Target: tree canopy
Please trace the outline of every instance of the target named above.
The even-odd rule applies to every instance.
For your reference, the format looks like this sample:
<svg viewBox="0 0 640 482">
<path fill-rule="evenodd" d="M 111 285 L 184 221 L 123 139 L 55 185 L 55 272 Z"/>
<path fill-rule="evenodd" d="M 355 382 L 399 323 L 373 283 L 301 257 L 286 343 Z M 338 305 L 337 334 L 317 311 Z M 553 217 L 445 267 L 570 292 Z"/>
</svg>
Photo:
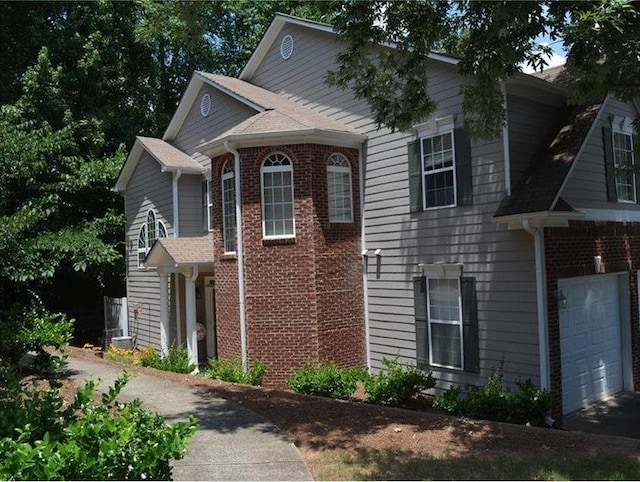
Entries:
<svg viewBox="0 0 640 482">
<path fill-rule="evenodd" d="M 428 59 L 431 52 L 451 53 L 459 59 L 459 71 L 471 81 L 463 88 L 465 115 L 472 134 L 478 137 L 493 137 L 500 131 L 504 116 L 500 83 L 519 72 L 523 65 L 541 70 L 551 49 L 537 40 L 542 35 L 562 41 L 568 54 L 567 68 L 572 79 L 568 97 L 572 103 L 579 103 L 592 96 L 602 96 L 610 92 L 625 101 L 640 97 L 640 3 L 629 0 L 604 0 L 592 2 L 567 1 L 521 2 L 416 0 L 408 2 L 347 0 L 329 2 L 324 5 L 327 12 L 335 18 L 334 25 L 349 47 L 338 59 L 338 67 L 327 78 L 331 84 L 352 89 L 356 96 L 368 102 L 379 126 L 383 125 L 395 130 L 404 130 L 430 115 L 435 107 L 425 88 L 429 78 Z M 375 44 L 393 44 L 396 48 L 372 55 L 371 46 Z"/>
</svg>

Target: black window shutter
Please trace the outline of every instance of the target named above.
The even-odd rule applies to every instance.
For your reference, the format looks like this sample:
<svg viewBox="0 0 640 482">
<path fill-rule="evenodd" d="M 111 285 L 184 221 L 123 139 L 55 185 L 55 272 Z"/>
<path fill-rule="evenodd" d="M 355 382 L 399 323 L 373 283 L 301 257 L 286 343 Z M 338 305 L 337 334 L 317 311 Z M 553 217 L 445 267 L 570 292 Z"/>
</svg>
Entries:
<svg viewBox="0 0 640 482">
<path fill-rule="evenodd" d="M 461 128 L 454 129 L 455 155 L 455 160 L 457 191 L 457 205 L 462 206 L 473 205 L 473 197 L 471 153 L 470 141 L 465 129 Z"/>
<path fill-rule="evenodd" d="M 416 140 L 408 143 L 408 160 L 409 182 L 410 208 L 411 212 L 423 211 L 422 180 L 420 145 L 420 140 Z"/>
<path fill-rule="evenodd" d="M 640 203 L 640 171 L 637 169 L 640 169 L 640 137 L 637 135 L 633 135 L 634 159 L 635 177 L 636 199 L 636 203 Z"/>
<path fill-rule="evenodd" d="M 206 213 L 207 207 L 206 197 L 207 191 L 207 183 L 205 179 L 201 183 L 201 194 L 202 228 L 203 232 L 208 230 L 207 221 L 207 211 Z"/>
<path fill-rule="evenodd" d="M 603 134 L 604 157 L 605 163 L 605 171 L 606 181 L 607 197 L 608 201 L 618 202 L 615 179 L 615 169 L 612 136 L 612 131 L 610 127 L 604 126 L 602 130 Z"/>
<path fill-rule="evenodd" d="M 429 361 L 428 320 L 426 290 L 426 278 L 423 276 L 413 278 L 414 294 L 415 324 L 416 324 L 416 362 L 418 367 L 428 367 Z"/>
<path fill-rule="evenodd" d="M 477 308 L 476 285 L 476 279 L 472 277 L 463 277 L 461 280 L 461 288 L 462 308 L 464 359 L 464 370 L 468 372 L 479 373 L 479 354 L 478 319 Z"/>
</svg>

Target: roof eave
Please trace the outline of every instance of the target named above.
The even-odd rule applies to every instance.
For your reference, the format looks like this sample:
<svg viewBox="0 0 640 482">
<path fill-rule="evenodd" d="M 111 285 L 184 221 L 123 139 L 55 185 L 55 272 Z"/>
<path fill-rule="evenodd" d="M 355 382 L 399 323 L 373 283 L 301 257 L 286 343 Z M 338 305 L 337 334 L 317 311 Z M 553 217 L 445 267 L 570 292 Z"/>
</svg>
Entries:
<svg viewBox="0 0 640 482">
<path fill-rule="evenodd" d="M 497 224 L 507 224 L 510 230 L 518 230 L 525 229 L 525 224 L 531 227 L 537 228 L 552 227 L 567 227 L 570 220 L 576 220 L 584 217 L 584 213 L 576 211 L 567 211 L 557 212 L 545 210 L 546 211 L 531 212 L 500 216 L 494 216 L 491 221 Z"/>
<path fill-rule="evenodd" d="M 125 191 L 137 164 L 145 148 L 137 137 L 126 160 L 121 169 L 114 187 L 113 190 L 121 193 Z"/>
</svg>

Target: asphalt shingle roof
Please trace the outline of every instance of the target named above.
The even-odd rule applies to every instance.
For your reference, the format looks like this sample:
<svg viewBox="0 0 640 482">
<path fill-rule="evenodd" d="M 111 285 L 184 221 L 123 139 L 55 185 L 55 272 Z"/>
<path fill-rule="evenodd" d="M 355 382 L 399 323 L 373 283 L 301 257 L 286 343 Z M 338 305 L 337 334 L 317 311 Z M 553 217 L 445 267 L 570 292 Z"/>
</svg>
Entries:
<svg viewBox="0 0 640 482">
<path fill-rule="evenodd" d="M 205 170 L 198 162 L 183 152 L 163 140 L 155 138 L 138 136 L 137 139 L 151 155 L 167 169 L 183 169 L 189 172 L 201 172 Z"/>
<path fill-rule="evenodd" d="M 214 262 L 213 242 L 211 238 L 207 237 L 169 237 L 165 238 L 159 238 L 154 245 L 147 258 L 148 261 L 156 258 L 158 249 L 163 249 L 168 257 L 169 256 L 174 264 L 208 264 Z"/>
</svg>

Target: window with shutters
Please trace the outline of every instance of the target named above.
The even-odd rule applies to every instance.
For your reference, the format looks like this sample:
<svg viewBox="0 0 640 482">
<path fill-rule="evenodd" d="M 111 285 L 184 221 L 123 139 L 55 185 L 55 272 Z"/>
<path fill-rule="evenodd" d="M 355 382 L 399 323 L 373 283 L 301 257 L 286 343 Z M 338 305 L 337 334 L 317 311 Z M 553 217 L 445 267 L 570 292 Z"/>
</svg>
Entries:
<svg viewBox="0 0 640 482">
<path fill-rule="evenodd" d="M 613 129 L 612 134 L 612 139 L 613 157 L 615 173 L 615 185 L 618 202 L 636 203 L 636 191 L 634 167 L 635 166 L 633 136 L 631 133 L 622 131 L 617 129 Z"/>
<path fill-rule="evenodd" d="M 427 283 L 427 300 L 430 365 L 461 369 L 463 365 L 463 349 L 462 314 L 460 290 L 460 279 L 448 279 L 428 278 Z"/>
<path fill-rule="evenodd" d="M 160 220 L 158 220 L 154 210 L 148 210 L 146 218 L 139 231 L 137 252 L 138 256 L 138 266 L 143 267 L 144 260 L 158 238 L 163 238 L 167 237 L 167 231 L 164 223 Z"/>
<path fill-rule="evenodd" d="M 294 203 L 293 180 L 293 166 L 291 160 L 282 153 L 273 153 L 264 160 L 261 169 L 262 209 L 263 238 L 290 238 L 295 236 Z"/>
<path fill-rule="evenodd" d="M 418 132 L 418 138 L 408 144 L 410 208 L 412 212 L 458 206 L 472 205 L 472 172 L 470 142 L 464 128 L 454 128 L 453 115 L 441 119 L 437 119 L 415 127 Z"/>
<path fill-rule="evenodd" d="M 221 171 L 222 189 L 223 226 L 223 241 L 225 253 L 232 253 L 236 251 L 236 241 L 237 237 L 236 224 L 235 188 L 234 168 L 231 163 L 227 161 L 223 166 Z"/>
</svg>

